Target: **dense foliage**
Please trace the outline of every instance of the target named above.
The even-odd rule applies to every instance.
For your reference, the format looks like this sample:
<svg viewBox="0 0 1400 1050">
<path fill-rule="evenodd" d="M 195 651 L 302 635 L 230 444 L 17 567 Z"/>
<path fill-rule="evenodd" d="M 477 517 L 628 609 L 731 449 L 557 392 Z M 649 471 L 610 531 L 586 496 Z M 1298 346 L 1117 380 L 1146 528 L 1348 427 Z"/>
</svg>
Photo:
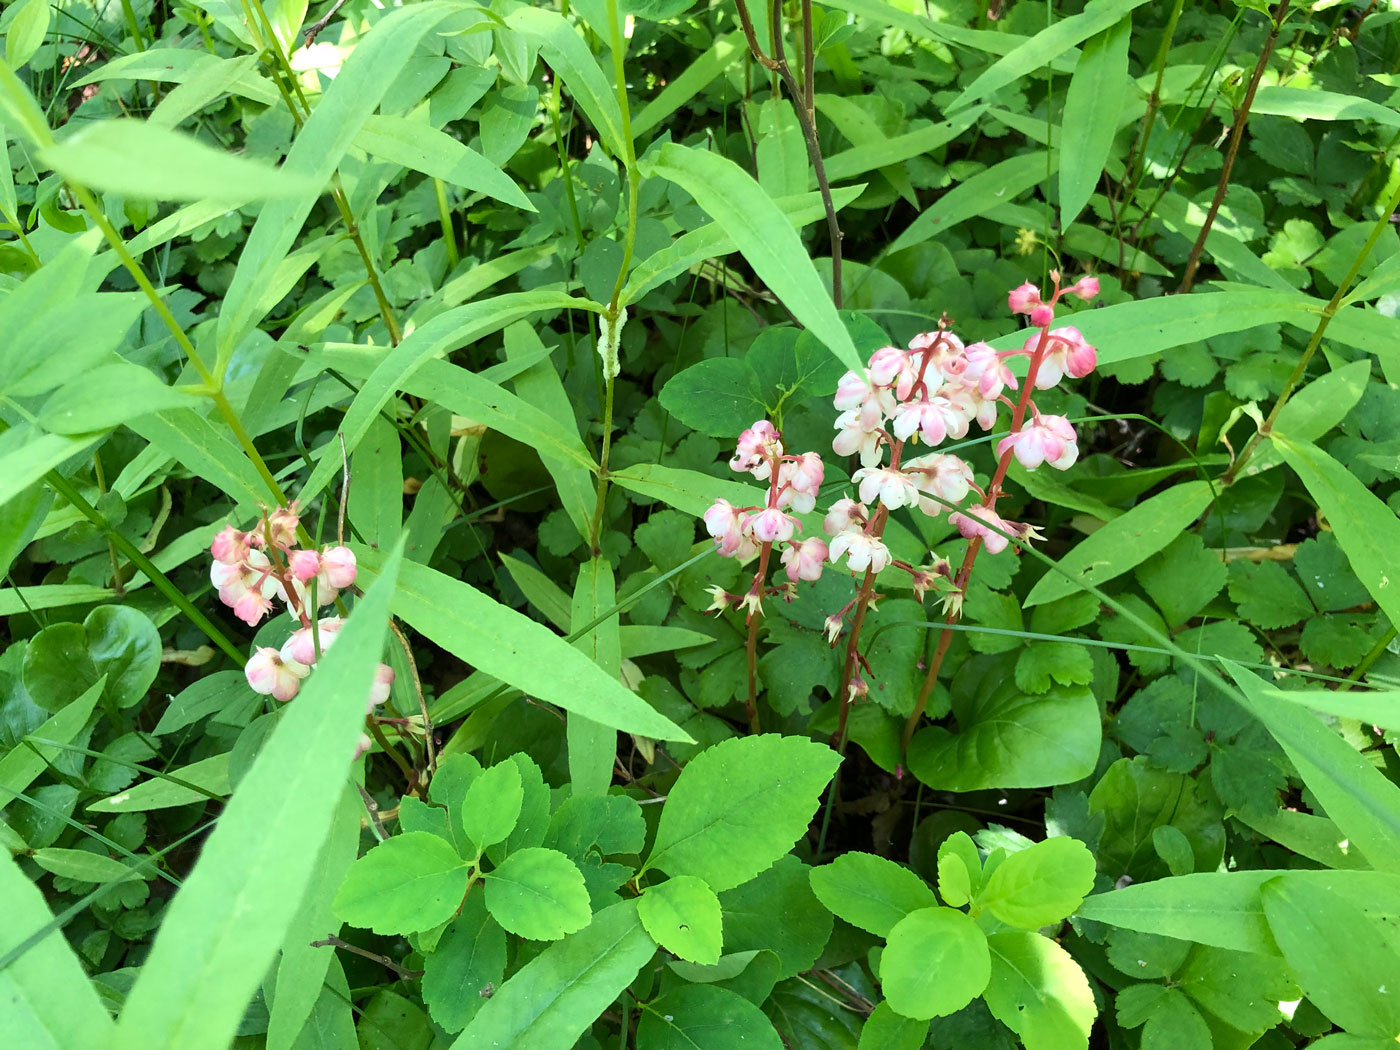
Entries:
<svg viewBox="0 0 1400 1050">
<path fill-rule="evenodd" d="M 0 1046 L 23 1048 L 678 1050 L 1381 1049 L 1400 1036 L 1400 235 L 1400 11 L 1376 2 L 1040 0 L 427 0 L 416 2 L 14 0 L 0 17 L 0 494 L 0 896 Z"/>
</svg>

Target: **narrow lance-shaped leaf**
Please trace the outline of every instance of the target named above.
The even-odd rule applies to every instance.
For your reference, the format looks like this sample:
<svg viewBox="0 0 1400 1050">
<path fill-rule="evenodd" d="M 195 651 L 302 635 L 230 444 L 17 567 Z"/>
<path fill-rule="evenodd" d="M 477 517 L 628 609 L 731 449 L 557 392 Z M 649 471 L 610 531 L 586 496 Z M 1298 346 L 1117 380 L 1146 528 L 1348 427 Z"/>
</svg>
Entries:
<svg viewBox="0 0 1400 1050">
<path fill-rule="evenodd" d="M 1067 91 L 1062 122 L 1060 177 L 1060 227 L 1066 230 L 1088 202 L 1108 160 L 1126 93 L 1132 20 L 1129 14 L 1114 25 L 1091 38 L 1084 47 Z"/>
</svg>

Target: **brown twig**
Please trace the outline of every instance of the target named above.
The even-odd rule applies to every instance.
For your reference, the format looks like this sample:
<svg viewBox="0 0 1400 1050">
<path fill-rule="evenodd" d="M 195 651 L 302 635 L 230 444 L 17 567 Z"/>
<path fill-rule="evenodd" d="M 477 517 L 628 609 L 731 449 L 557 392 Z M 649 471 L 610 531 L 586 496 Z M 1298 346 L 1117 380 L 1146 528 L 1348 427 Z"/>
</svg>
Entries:
<svg viewBox="0 0 1400 1050">
<path fill-rule="evenodd" d="M 403 980 L 414 980 L 422 977 L 425 971 L 406 969 L 387 956 L 371 952 L 349 943 L 334 935 L 329 935 L 322 940 L 310 942 L 311 947 L 332 947 L 344 950 L 380 964 L 399 975 Z"/>
<path fill-rule="evenodd" d="M 325 15 L 303 31 L 304 47 L 313 44 L 318 34 L 323 31 L 329 22 L 348 0 L 337 0 Z"/>
<path fill-rule="evenodd" d="M 1257 89 L 1272 54 L 1290 5 L 1290 0 L 1278 0 L 1269 32 L 1240 106 L 1234 115 L 1230 138 L 1216 191 L 1204 222 L 1189 255 L 1184 275 L 1177 294 L 1185 294 L 1191 289 L 1206 241 L 1227 191 L 1232 170 L 1242 139 L 1245 126 Z"/>
</svg>

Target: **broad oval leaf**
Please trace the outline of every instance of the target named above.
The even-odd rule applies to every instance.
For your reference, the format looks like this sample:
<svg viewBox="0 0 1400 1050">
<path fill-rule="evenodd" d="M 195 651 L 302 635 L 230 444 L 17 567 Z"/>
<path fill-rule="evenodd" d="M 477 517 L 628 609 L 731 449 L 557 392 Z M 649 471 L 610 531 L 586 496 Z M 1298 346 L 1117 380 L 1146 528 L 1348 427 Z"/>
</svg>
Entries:
<svg viewBox="0 0 1400 1050">
<path fill-rule="evenodd" d="M 880 1002 L 872 1011 L 861 1030 L 858 1050 L 920 1050 L 924 1045 L 929 1029 L 928 1021 L 905 1017 L 895 1012 L 888 1002 Z"/>
<path fill-rule="evenodd" d="M 555 850 L 539 847 L 528 847 L 513 852 L 486 877 L 485 900 L 491 915 L 509 932 L 534 940 L 555 940 L 580 930 L 588 925 L 591 915 L 589 894 L 581 872 L 565 855 Z"/>
<path fill-rule="evenodd" d="M 925 1020 L 958 1012 L 985 990 L 991 973 L 986 935 L 966 913 L 951 908 L 930 907 L 909 914 L 891 929 L 880 962 L 880 983 L 890 1007 L 902 1016 Z"/>
<path fill-rule="evenodd" d="M 812 869 L 808 877 L 812 888 L 821 903 L 843 920 L 878 936 L 886 937 L 895 925 L 913 911 L 938 906 L 933 892 L 918 875 L 888 859 L 865 853 L 853 852 L 838 856 L 831 864 Z"/>
<path fill-rule="evenodd" d="M 734 991 L 711 984 L 690 984 L 679 987 L 656 1000 L 643 1012 L 637 1031 L 638 1045 L 654 1050 L 695 1050 L 699 1047 L 741 1047 L 745 1050 L 782 1050 L 784 1045 L 773 1025 L 758 1006 Z"/>
<path fill-rule="evenodd" d="M 430 929 L 454 916 L 467 890 L 469 872 L 466 864 L 447 841 L 427 831 L 410 831 L 395 836 L 376 845 L 353 865 L 337 893 L 333 907 L 336 915 L 346 922 L 381 934 L 417 932 Z"/>
<path fill-rule="evenodd" d="M 819 794 L 834 774 L 841 760 L 830 748 L 804 738 L 767 734 L 726 740 L 699 753 L 686 766 L 667 796 L 652 852 L 643 869 L 658 868 L 673 876 L 688 874 L 702 878 L 717 893 L 737 886 L 763 871 L 785 854 L 805 831 L 818 805 Z"/>
<path fill-rule="evenodd" d="M 647 888 L 639 903 L 639 915 L 648 932 L 661 946 L 682 959 L 699 965 L 714 965 L 718 963 L 722 946 L 722 918 L 720 901 L 711 888 L 701 879 L 691 876 L 679 876 Z"/>
<path fill-rule="evenodd" d="M 1082 1050 L 1087 1047 L 1089 1035 L 1097 1011 L 1087 978 L 1072 957 L 1057 942 L 1030 932 L 1008 931 L 990 935 L 987 940 L 991 955 L 991 977 L 984 996 L 993 1014 L 1021 1037 L 1026 1050 Z"/>
<path fill-rule="evenodd" d="M 992 873 L 978 896 L 978 904 L 1009 925 L 1031 930 L 1057 922 L 1072 914 L 1093 886 L 1095 875 L 1095 858 L 1084 844 L 1070 837 L 1055 837 L 1009 855 Z"/>
<path fill-rule="evenodd" d="M 479 852 L 507 838 L 519 819 L 524 796 L 524 789 L 520 771 L 514 762 L 505 761 L 487 769 L 472 782 L 461 805 L 461 821 L 463 830 Z"/>
</svg>

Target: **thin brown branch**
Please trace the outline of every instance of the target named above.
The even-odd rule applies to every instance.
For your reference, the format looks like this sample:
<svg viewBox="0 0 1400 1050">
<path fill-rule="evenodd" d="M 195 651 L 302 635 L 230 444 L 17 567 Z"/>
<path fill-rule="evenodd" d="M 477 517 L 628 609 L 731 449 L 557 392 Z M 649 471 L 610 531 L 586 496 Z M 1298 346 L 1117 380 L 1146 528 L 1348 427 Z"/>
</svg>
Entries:
<svg viewBox="0 0 1400 1050">
<path fill-rule="evenodd" d="M 413 980 L 420 978 L 424 975 L 424 971 L 406 969 L 387 956 L 371 952 L 349 943 L 334 935 L 328 935 L 324 940 L 310 942 L 310 947 L 332 947 L 347 951 L 377 963 L 399 975 L 400 979 Z"/>
</svg>

